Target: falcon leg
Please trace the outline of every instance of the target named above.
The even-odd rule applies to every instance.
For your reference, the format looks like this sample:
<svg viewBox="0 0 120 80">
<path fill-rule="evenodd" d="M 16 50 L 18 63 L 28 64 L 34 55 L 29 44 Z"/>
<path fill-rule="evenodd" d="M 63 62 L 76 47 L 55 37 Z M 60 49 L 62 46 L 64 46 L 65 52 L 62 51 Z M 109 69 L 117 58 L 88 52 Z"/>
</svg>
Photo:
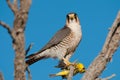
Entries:
<svg viewBox="0 0 120 80">
<path fill-rule="evenodd" d="M 63 61 L 66 65 L 67 66 L 71 65 L 72 63 L 66 59 L 64 58 L 62 58 Z"/>
</svg>

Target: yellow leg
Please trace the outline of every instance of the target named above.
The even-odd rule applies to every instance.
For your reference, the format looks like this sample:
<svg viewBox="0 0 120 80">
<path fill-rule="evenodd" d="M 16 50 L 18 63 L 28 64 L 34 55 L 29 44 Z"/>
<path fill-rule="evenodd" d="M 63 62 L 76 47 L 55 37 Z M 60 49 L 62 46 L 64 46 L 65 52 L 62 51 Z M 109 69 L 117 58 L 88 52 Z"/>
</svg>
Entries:
<svg viewBox="0 0 120 80">
<path fill-rule="evenodd" d="M 63 58 L 63 61 L 66 65 L 67 66 L 71 65 L 72 63 L 67 60 L 68 59 Z"/>
</svg>

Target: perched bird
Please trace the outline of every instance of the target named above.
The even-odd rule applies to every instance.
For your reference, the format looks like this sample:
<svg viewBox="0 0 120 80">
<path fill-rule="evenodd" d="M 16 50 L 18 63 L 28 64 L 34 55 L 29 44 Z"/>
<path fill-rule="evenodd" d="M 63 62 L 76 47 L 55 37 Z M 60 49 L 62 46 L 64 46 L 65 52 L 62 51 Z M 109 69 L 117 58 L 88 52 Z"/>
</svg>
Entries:
<svg viewBox="0 0 120 80">
<path fill-rule="evenodd" d="M 27 61 L 26 59 L 26 63 L 28 66 L 42 59 L 51 58 L 57 58 L 61 61 L 62 61 L 67 65 L 71 64 L 70 63 L 69 60 L 72 55 L 76 49 L 78 45 L 81 40 L 82 34 L 81 30 L 81 26 L 77 15 L 76 13 L 69 13 L 68 15 L 67 13 L 66 19 L 66 23 L 64 27 L 58 31 L 46 45 L 39 51 L 26 57 Z"/>
<path fill-rule="evenodd" d="M 75 69 L 74 70 L 73 75 L 76 75 L 78 73 L 84 73 L 85 72 L 85 68 L 83 64 L 81 63 L 75 63 L 74 66 Z M 55 74 L 51 74 L 48 76 L 52 77 L 61 76 L 63 78 L 67 78 L 68 74 L 69 76 L 70 70 L 69 69 L 65 69 Z"/>
</svg>

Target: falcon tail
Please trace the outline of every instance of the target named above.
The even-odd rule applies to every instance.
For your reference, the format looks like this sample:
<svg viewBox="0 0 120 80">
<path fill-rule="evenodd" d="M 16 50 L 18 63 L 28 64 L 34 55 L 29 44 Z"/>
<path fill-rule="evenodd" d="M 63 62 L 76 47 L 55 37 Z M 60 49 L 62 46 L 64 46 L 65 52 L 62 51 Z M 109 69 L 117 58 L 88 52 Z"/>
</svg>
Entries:
<svg viewBox="0 0 120 80">
<path fill-rule="evenodd" d="M 48 76 L 53 77 L 58 76 L 55 74 L 51 74 Z"/>
<path fill-rule="evenodd" d="M 32 54 L 26 57 L 27 61 L 26 59 L 26 63 L 28 66 L 42 59 L 49 58 L 46 56 L 39 56 L 40 53 L 34 53 L 36 54 Z"/>
</svg>

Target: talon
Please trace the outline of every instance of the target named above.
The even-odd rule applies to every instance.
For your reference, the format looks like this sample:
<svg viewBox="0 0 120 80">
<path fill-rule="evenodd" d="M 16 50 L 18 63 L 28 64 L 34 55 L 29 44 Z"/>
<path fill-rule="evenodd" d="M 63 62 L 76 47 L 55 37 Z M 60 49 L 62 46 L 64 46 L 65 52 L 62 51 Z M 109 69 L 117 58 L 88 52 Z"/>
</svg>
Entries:
<svg viewBox="0 0 120 80">
<path fill-rule="evenodd" d="M 69 62 L 67 59 L 63 58 L 63 61 L 66 65 L 67 66 L 73 65 L 73 63 Z"/>
</svg>

